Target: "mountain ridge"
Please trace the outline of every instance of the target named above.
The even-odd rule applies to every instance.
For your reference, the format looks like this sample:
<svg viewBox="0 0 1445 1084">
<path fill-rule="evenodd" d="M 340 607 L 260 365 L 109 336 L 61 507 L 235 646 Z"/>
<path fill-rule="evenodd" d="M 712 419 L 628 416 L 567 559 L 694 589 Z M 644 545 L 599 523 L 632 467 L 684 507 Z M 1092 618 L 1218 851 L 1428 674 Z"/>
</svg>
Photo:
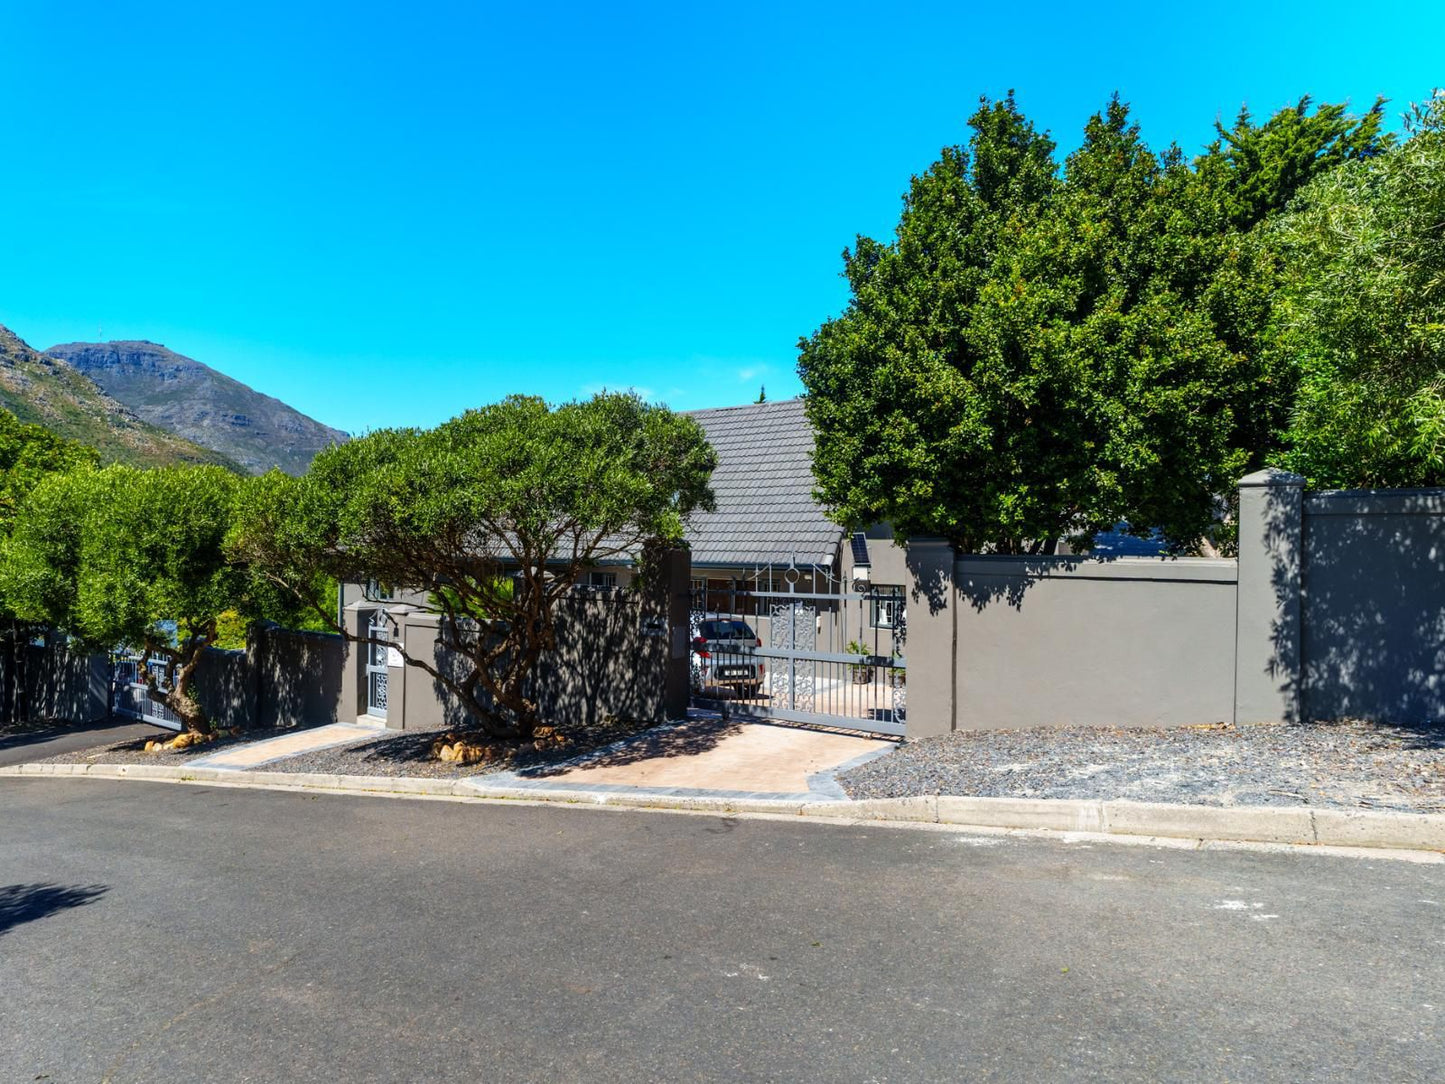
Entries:
<svg viewBox="0 0 1445 1084">
<path fill-rule="evenodd" d="M 104 461 L 147 467 L 184 463 L 211 463 L 239 470 L 239 465 L 224 454 L 188 440 L 148 422 L 106 393 L 95 382 L 62 359 L 37 351 L 7 327 L 0 325 L 0 405 L 23 422 L 38 424 L 56 433 L 97 448 Z"/>
<path fill-rule="evenodd" d="M 261 473 L 275 466 L 292 475 L 304 472 L 316 452 L 350 438 L 345 432 L 320 423 L 273 396 L 265 394 L 203 363 L 147 340 L 119 340 L 102 343 L 62 343 L 45 352 L 65 362 L 143 420 L 229 458 L 250 473 Z"/>
</svg>

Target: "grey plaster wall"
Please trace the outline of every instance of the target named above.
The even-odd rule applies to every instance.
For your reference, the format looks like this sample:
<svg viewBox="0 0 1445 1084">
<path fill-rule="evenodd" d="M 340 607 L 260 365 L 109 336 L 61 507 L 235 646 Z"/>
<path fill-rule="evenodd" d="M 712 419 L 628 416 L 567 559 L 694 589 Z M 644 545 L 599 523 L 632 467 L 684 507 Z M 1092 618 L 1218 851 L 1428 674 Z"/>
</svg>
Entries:
<svg viewBox="0 0 1445 1084">
<path fill-rule="evenodd" d="M 1445 724 L 1445 489 L 1306 493 L 1301 477 L 1269 468 L 1240 480 L 1238 560 L 1071 557 L 953 557 L 945 543 L 920 539 L 909 542 L 909 735 L 914 737 L 960 729 L 1072 724 L 1130 726 L 1359 718 L 1428 728 Z"/>
<path fill-rule="evenodd" d="M 195 695 L 215 725 L 226 728 L 255 726 L 259 715 L 260 700 L 258 678 L 251 655 L 248 651 L 208 649 L 202 663 L 195 672 Z"/>
<path fill-rule="evenodd" d="M 1043 725 L 1151 726 L 1231 720 L 1233 713 L 1236 565 L 1228 560 L 1122 558 L 1110 561 L 1072 557 L 984 557 L 958 560 L 954 573 L 958 596 L 955 728 L 960 729 L 1014 728 Z M 910 660 L 910 685 L 919 669 Z"/>
<path fill-rule="evenodd" d="M 1328 492 L 1307 495 L 1303 503 L 1303 572 L 1300 658 L 1303 713 L 1311 719 L 1354 717 L 1405 723 L 1445 723 L 1445 490 L 1414 491 Z"/>
<path fill-rule="evenodd" d="M 540 662 L 531 690 L 545 724 L 593 723 L 610 714 L 661 722 L 685 713 L 688 693 L 688 614 L 690 566 L 685 551 L 664 556 L 662 570 L 650 589 L 581 590 L 563 599 L 558 609 L 557 650 Z M 467 717 L 447 688 L 419 667 L 403 665 L 388 668 L 388 728 L 424 729 L 463 725 Z M 438 644 L 439 615 L 405 605 L 388 608 L 408 653 L 431 659 L 438 669 L 462 676 L 465 661 L 452 657 Z M 362 667 L 363 653 L 358 650 L 347 659 L 341 685 L 350 689 Z M 359 629 L 363 610 L 353 603 L 354 622 Z"/>
</svg>

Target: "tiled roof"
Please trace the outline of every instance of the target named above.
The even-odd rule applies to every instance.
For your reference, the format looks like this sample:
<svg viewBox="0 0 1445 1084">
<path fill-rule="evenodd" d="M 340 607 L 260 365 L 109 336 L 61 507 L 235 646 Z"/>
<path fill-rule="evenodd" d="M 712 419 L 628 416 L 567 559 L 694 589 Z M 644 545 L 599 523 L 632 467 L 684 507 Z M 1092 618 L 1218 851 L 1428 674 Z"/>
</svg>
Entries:
<svg viewBox="0 0 1445 1084">
<path fill-rule="evenodd" d="M 711 480 L 718 510 L 696 515 L 688 534 L 693 564 L 749 566 L 759 563 L 806 565 L 831 561 L 844 534 L 842 528 L 830 522 L 812 496 L 814 481 L 810 464 L 814 438 L 800 399 L 689 412 L 703 427 L 720 460 Z"/>
</svg>

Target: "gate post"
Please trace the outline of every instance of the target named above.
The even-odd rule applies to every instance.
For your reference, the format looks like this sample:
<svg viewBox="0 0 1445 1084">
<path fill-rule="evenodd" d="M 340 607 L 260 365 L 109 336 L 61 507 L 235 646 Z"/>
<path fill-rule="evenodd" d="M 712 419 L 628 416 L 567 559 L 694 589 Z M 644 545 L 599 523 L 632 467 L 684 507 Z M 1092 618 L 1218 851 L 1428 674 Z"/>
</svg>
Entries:
<svg viewBox="0 0 1445 1084">
<path fill-rule="evenodd" d="M 1301 601 L 1303 562 L 1303 476 L 1268 467 L 1239 480 L 1237 612 L 1236 616 L 1234 721 L 1239 722 L 1297 721 L 1301 716 Z"/>
<path fill-rule="evenodd" d="M 956 681 L 958 598 L 954 577 L 956 556 L 951 543 L 943 539 L 911 538 L 906 541 L 906 562 L 911 581 L 905 602 L 908 608 L 906 653 L 907 689 L 906 737 L 913 738 L 943 734 L 956 729 Z"/>
<path fill-rule="evenodd" d="M 663 696 L 664 718 L 670 720 L 681 719 L 686 716 L 691 693 L 690 663 L 691 555 L 688 549 L 676 549 L 665 552 L 659 559 L 660 571 L 664 589 L 667 647 Z"/>
</svg>

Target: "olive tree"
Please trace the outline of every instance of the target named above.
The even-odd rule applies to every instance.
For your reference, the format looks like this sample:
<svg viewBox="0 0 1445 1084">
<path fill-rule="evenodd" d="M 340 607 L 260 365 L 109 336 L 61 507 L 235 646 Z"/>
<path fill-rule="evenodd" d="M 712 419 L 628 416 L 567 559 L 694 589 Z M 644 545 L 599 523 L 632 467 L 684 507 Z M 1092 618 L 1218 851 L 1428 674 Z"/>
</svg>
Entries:
<svg viewBox="0 0 1445 1084">
<path fill-rule="evenodd" d="M 113 465 L 101 470 L 85 469 L 46 478 L 32 490 L 18 512 L 0 573 L 5 595 L 23 618 L 48 624 L 97 649 L 131 648 L 144 654 L 141 673 L 152 699 L 172 709 L 190 732 L 207 735 L 215 729 L 195 694 L 195 681 L 223 613 L 254 608 L 246 569 L 229 560 L 225 547 L 244 480 L 222 468 L 207 466 L 166 467 L 148 470 Z"/>
<path fill-rule="evenodd" d="M 557 608 L 585 570 L 606 559 L 645 554 L 681 541 L 690 514 L 712 504 L 709 477 L 717 459 L 696 422 L 628 394 L 605 393 L 552 408 L 540 398 L 516 396 L 463 414 L 430 430 L 386 429 L 322 451 L 299 479 L 273 472 L 254 486 L 234 540 L 234 558 L 334 623 L 327 598 L 318 588 L 330 577 L 347 582 L 379 582 L 425 592 L 442 616 L 439 641 L 454 665 L 438 666 L 430 642 L 423 653 L 398 644 L 407 664 L 425 671 L 450 692 L 478 729 L 497 739 L 529 741 L 540 720 L 531 684 L 539 661 L 556 646 Z"/>
</svg>

